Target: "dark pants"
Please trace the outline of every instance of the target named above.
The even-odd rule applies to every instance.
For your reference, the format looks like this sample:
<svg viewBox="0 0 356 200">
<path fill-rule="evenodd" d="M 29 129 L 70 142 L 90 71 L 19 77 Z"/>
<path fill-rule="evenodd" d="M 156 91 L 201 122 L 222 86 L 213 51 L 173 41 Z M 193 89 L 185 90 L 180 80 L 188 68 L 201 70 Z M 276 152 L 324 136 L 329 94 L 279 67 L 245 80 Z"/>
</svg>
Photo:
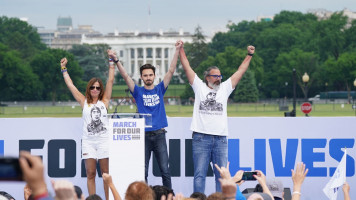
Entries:
<svg viewBox="0 0 356 200">
<path fill-rule="evenodd" d="M 169 188 L 172 188 L 171 181 L 171 177 L 168 164 L 168 156 L 166 140 L 165 132 L 167 132 L 163 129 L 158 130 L 154 131 L 149 131 L 145 133 L 145 179 L 147 183 L 148 171 L 149 161 L 151 156 L 151 152 L 153 152 L 157 160 L 160 171 L 161 172 L 163 185 Z"/>
</svg>

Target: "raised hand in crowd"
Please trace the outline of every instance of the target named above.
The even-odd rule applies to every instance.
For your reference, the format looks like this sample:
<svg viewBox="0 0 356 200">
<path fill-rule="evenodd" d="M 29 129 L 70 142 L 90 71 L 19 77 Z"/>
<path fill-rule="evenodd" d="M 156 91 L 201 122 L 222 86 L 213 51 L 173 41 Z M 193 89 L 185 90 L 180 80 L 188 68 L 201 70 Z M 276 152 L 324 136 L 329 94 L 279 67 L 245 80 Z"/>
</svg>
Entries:
<svg viewBox="0 0 356 200">
<path fill-rule="evenodd" d="M 74 189 L 74 184 L 66 180 L 61 180 L 53 181 L 52 179 L 52 185 L 55 192 L 55 199 L 58 200 L 76 200 L 78 199 Z"/>
<path fill-rule="evenodd" d="M 295 171 L 292 168 L 292 173 L 293 187 L 292 200 L 299 200 L 301 195 L 301 187 L 304 180 L 308 172 L 308 169 L 305 169 L 305 164 L 302 162 L 301 162 L 297 164 Z"/>
<path fill-rule="evenodd" d="M 350 200 L 350 196 L 349 191 L 350 193 L 350 187 L 348 183 L 346 182 L 345 182 L 342 189 L 343 191 L 344 196 L 344 200 Z"/>
<path fill-rule="evenodd" d="M 20 154 L 19 162 L 23 173 L 23 177 L 26 182 L 28 186 L 32 191 L 33 196 L 36 200 L 42 197 L 48 197 L 48 194 L 46 185 L 44 177 L 44 167 L 41 159 L 37 156 L 32 156 L 29 152 L 25 151 L 21 151 Z"/>
<path fill-rule="evenodd" d="M 24 188 L 24 199 L 27 200 L 29 199 L 32 194 L 32 191 L 28 185 L 27 183 Z"/>
<path fill-rule="evenodd" d="M 112 176 L 111 175 L 107 173 L 103 173 L 102 176 L 103 179 L 105 183 L 109 187 L 112 192 L 114 199 L 115 200 L 121 200 L 121 197 L 118 192 L 112 180 Z"/>
<path fill-rule="evenodd" d="M 266 181 L 266 177 L 263 172 L 259 170 L 255 170 L 257 173 L 257 175 L 254 175 L 254 176 L 261 186 L 263 190 L 263 193 L 265 193 L 269 195 L 273 200 L 274 198 L 267 185 Z"/>
</svg>

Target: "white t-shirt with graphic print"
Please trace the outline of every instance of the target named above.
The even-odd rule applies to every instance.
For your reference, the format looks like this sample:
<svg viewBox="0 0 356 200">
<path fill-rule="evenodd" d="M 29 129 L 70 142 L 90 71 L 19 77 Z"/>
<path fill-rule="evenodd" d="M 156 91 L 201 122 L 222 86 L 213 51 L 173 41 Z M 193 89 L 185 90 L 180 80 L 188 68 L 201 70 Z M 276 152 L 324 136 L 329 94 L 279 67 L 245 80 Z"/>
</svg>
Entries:
<svg viewBox="0 0 356 200">
<path fill-rule="evenodd" d="M 83 125 L 83 130 L 82 139 L 87 139 L 96 140 L 100 138 L 106 138 L 109 136 L 108 127 L 107 109 L 102 101 L 99 100 L 96 104 L 88 104 L 86 100 L 85 100 L 83 109 L 82 113 Z"/>
<path fill-rule="evenodd" d="M 213 135 L 226 136 L 228 135 L 227 114 L 227 104 L 228 98 L 234 89 L 232 87 L 231 78 L 221 83 L 218 90 L 210 89 L 195 73 L 195 77 L 192 86 L 195 94 L 195 98 L 193 114 L 191 126 L 191 130 L 196 132 Z"/>
</svg>

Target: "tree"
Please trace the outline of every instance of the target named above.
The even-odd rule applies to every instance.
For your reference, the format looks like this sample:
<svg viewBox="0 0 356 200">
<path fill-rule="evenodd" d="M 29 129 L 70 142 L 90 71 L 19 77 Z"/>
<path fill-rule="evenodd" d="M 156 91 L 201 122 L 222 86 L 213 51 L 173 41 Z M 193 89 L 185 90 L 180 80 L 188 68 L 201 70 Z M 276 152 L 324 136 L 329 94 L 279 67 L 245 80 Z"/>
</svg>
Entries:
<svg viewBox="0 0 356 200">
<path fill-rule="evenodd" d="M 10 18 L 3 16 L 0 19 L 0 42 L 4 44 L 10 48 L 8 49 L 16 50 L 20 53 L 22 59 L 28 60 L 34 55 L 41 50 L 46 49 L 46 46 L 41 42 L 40 37 L 35 28 L 31 26 L 26 22 L 22 21 L 17 18 Z"/>
<path fill-rule="evenodd" d="M 311 88 L 311 87 L 318 78 L 316 74 L 319 65 L 318 61 L 318 57 L 315 53 L 311 52 L 305 52 L 296 48 L 289 52 L 282 53 L 276 58 L 276 62 L 273 67 L 274 75 L 274 79 L 269 82 L 272 87 L 277 88 L 284 85 L 286 81 L 287 82 L 292 83 L 291 77 L 290 75 L 293 68 L 295 68 L 297 73 L 297 82 L 301 90 L 306 97 L 308 91 L 305 90 L 304 84 L 302 81 L 302 77 L 305 72 L 308 74 L 310 78 L 308 84 L 307 88 Z"/>
<path fill-rule="evenodd" d="M 92 77 L 97 77 L 103 80 L 105 83 L 108 75 L 108 60 L 106 51 L 110 47 L 106 44 L 97 44 L 93 45 L 85 44 L 82 45 L 73 45 L 73 48 L 68 51 L 73 54 L 74 54 L 75 58 L 84 71 L 82 79 L 85 81 L 89 81 Z"/>
<path fill-rule="evenodd" d="M 0 83 L 2 87 L 0 89 L 0 100 L 5 101 L 12 101 L 35 100 L 41 100 L 42 84 L 41 84 L 37 75 L 33 73 L 29 65 L 20 58 L 21 53 L 15 50 L 11 50 L 4 44 L 0 43 Z"/>
<path fill-rule="evenodd" d="M 235 94 L 234 94 L 233 98 L 235 102 L 257 102 L 258 100 L 258 92 L 255 79 L 254 74 L 251 70 L 247 70 L 246 72 L 240 81 L 236 88 Z"/>
<path fill-rule="evenodd" d="M 73 82 L 79 90 L 84 91 L 85 89 L 85 82 L 82 81 L 82 70 L 74 59 L 73 55 L 64 50 L 56 49 L 48 49 L 36 55 L 33 59 L 30 64 L 33 70 L 39 77 L 43 86 L 42 99 L 47 100 L 52 100 L 53 104 L 57 100 L 63 100 L 72 99 L 72 96 L 64 83 L 62 74 L 60 71 L 60 62 L 61 58 L 65 57 L 68 59 L 68 63 L 67 68 Z"/>
<path fill-rule="evenodd" d="M 330 83 L 335 86 L 340 90 L 346 90 L 348 91 L 349 101 L 351 100 L 350 92 L 352 84 L 355 79 L 356 75 L 356 52 L 348 52 L 341 54 L 337 60 L 331 57 L 324 63 L 324 68 L 326 72 L 328 75 Z"/>
</svg>

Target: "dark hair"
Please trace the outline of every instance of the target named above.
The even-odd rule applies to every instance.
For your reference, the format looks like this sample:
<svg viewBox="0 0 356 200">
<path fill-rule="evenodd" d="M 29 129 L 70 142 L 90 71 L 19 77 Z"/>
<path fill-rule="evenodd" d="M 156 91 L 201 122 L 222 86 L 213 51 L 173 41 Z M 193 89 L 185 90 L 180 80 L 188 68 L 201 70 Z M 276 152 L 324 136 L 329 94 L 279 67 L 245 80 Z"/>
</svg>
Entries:
<svg viewBox="0 0 356 200">
<path fill-rule="evenodd" d="M 207 196 L 203 193 L 199 192 L 195 192 L 191 194 L 190 197 L 191 198 L 196 198 L 198 200 L 206 200 L 207 198 Z"/>
<path fill-rule="evenodd" d="M 86 199 L 87 200 L 102 200 L 102 199 L 99 195 L 95 194 L 91 194 L 93 195 L 89 195 Z"/>
<path fill-rule="evenodd" d="M 2 196 L 8 199 L 8 200 L 15 199 L 15 198 L 11 196 L 11 195 L 4 191 L 0 191 L 0 196 Z"/>
<path fill-rule="evenodd" d="M 142 65 L 140 68 L 140 74 L 142 77 L 142 71 L 146 69 L 152 69 L 154 74 L 155 74 L 155 67 L 153 65 L 149 64 L 145 64 L 146 65 Z"/>
<path fill-rule="evenodd" d="M 101 90 L 100 88 L 100 92 L 99 95 L 98 100 L 102 100 L 104 95 L 104 86 L 102 80 L 99 78 L 98 78 L 95 77 L 90 80 L 89 81 L 86 88 L 86 94 L 85 92 L 86 99 L 88 104 L 91 104 L 93 101 L 93 99 L 90 93 L 90 87 L 93 86 L 94 83 L 97 82 L 99 83 Z"/>
<path fill-rule="evenodd" d="M 256 184 L 256 185 L 253 192 L 263 192 L 263 189 L 261 185 L 260 184 Z"/>
<path fill-rule="evenodd" d="M 211 73 L 209 72 L 213 69 L 219 69 L 219 68 L 215 66 L 210 66 L 212 67 L 207 68 L 206 72 L 205 70 L 203 74 L 204 76 L 204 81 L 207 85 L 207 82 L 206 77 Z"/>
<path fill-rule="evenodd" d="M 161 198 L 161 196 L 165 195 L 167 198 L 168 194 L 172 193 L 174 196 L 174 194 L 173 190 L 169 188 L 166 186 L 158 185 L 153 186 L 151 187 L 155 194 L 155 198 L 156 200 L 160 200 Z"/>
<path fill-rule="evenodd" d="M 76 185 L 74 185 L 74 188 L 78 199 L 81 199 L 82 191 L 80 187 Z"/>
</svg>

